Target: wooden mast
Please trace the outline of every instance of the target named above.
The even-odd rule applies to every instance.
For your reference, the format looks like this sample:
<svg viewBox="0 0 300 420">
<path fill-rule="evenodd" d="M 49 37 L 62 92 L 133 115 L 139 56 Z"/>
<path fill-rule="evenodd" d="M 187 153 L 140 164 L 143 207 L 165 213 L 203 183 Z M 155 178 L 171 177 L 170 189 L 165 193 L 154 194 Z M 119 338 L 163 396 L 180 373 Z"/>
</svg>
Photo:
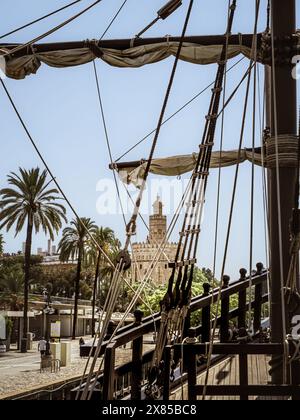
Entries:
<svg viewBox="0 0 300 420">
<path fill-rule="evenodd" d="M 282 298 L 281 291 L 282 280 L 281 277 L 280 239 L 278 201 L 278 181 L 276 167 L 268 170 L 269 174 L 268 179 L 269 199 L 270 247 L 271 293 L 271 314 L 272 342 L 277 343 L 281 343 L 283 339 Z M 292 72 L 291 63 L 280 63 L 275 51 L 275 87 L 272 80 L 272 102 L 273 106 L 271 126 L 271 135 L 296 135 L 297 130 L 296 82 L 292 76 Z M 281 239 L 283 258 L 283 281 L 287 280 L 290 261 L 290 230 L 289 225 L 294 205 L 295 183 L 297 175 L 297 168 L 281 167 L 279 171 L 280 183 L 279 187 L 280 193 L 280 200 L 282 235 Z M 295 33 L 296 25 L 295 0 L 272 0 L 272 12 L 274 41 L 275 45 L 286 37 Z M 283 374 L 281 368 L 273 373 L 273 382 L 277 384 L 283 384 Z M 277 129 L 274 118 L 275 114 L 274 105 L 275 101 L 277 106 Z"/>
</svg>

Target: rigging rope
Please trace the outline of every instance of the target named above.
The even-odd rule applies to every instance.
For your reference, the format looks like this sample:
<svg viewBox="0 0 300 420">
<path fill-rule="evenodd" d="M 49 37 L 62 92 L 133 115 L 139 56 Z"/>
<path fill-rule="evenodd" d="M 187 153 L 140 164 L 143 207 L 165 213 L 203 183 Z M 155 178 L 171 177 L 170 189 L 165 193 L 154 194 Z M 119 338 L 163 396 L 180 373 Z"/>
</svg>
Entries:
<svg viewBox="0 0 300 420">
<path fill-rule="evenodd" d="M 269 265 L 270 267 L 269 259 L 270 261 L 269 254 L 270 254 L 269 245 L 270 232 L 268 218 L 268 210 L 269 206 L 268 202 L 267 185 L 266 177 L 265 160 L 265 130 L 266 108 L 267 104 L 266 95 L 267 94 L 266 89 L 266 79 L 264 84 L 263 93 L 263 103 L 261 103 L 261 93 L 260 71 L 258 71 L 258 82 L 259 110 L 259 114 L 261 134 L 261 159 L 262 165 L 261 170 L 262 180 L 263 202 L 264 231 L 265 245 L 265 253 L 267 272 L 267 282 L 268 296 L 270 296 L 271 289 L 270 284 L 270 276 Z M 268 303 L 268 317 L 271 313 L 271 303 L 269 298 Z"/>
<path fill-rule="evenodd" d="M 106 253 L 103 249 L 98 243 L 85 225 L 72 204 L 61 187 L 50 168 L 43 156 L 39 150 L 24 121 L 19 112 L 3 80 L 0 77 L 0 82 L 20 122 L 29 140 L 36 152 L 40 159 L 44 165 L 53 181 L 60 192 L 62 196 L 70 208 L 75 217 L 84 229 L 87 235 L 95 246 L 101 253 L 110 266 L 115 268 L 114 264 Z M 127 279 L 123 277 L 123 274 L 120 274 L 129 288 L 133 291 L 132 286 L 128 283 Z M 97 337 L 96 333 L 88 361 L 92 354 L 93 347 Z M 108 305 L 106 300 L 103 310 L 102 315 L 103 316 Z M 142 302 L 151 310 L 147 303 L 141 299 Z M 112 287 L 116 286 L 113 278 Z M 99 322 L 99 327 L 100 329 L 101 322 Z M 120 270 L 119 266 L 116 267 Z M 117 287 L 114 288 L 117 289 Z"/>
<path fill-rule="evenodd" d="M 31 46 L 36 43 L 52 34 L 56 32 L 60 29 L 66 26 L 70 23 L 74 21 L 90 10 L 102 1 L 103 0 L 97 0 L 89 6 L 84 9 L 70 18 L 46 32 L 39 36 L 25 43 L 14 48 L 8 52 L 2 55 L 2 57 L 11 56 L 24 49 Z"/>
<path fill-rule="evenodd" d="M 53 181 L 60 192 L 62 196 L 70 208 L 75 217 L 84 229 L 92 242 L 101 253 L 110 266 L 115 268 L 115 264 L 111 260 L 110 258 L 103 249 L 98 243 L 85 225 L 72 204 L 64 192 L 50 168 L 43 156 L 39 150 L 24 121 L 19 112 L 3 80 L 0 77 L 0 81 L 5 92 L 19 120 L 27 136 L 40 159 L 44 165 Z M 131 285 L 128 283 L 127 279 L 122 276 L 125 282 L 130 289 L 134 292 Z M 151 311 L 151 307 L 145 302 L 139 297 L 139 298 Z M 100 321 L 99 327 L 101 323 Z M 96 341 L 96 335 L 95 338 Z"/>
<path fill-rule="evenodd" d="M 165 120 L 163 121 L 162 126 L 164 125 L 180 113 L 192 103 L 201 96 L 210 88 L 214 85 L 215 81 L 213 81 L 192 98 L 176 111 L 172 114 Z M 140 140 L 136 143 L 129 149 L 116 160 L 115 163 L 117 163 L 121 160 L 137 147 L 144 142 L 155 133 L 156 129 L 154 129 Z M 240 59 L 226 71 L 228 73 L 240 64 L 245 58 L 246 57 L 243 57 Z"/>
<path fill-rule="evenodd" d="M 25 123 L 18 110 L 3 80 L 0 77 L 0 81 L 5 92 L 20 122 L 28 138 L 40 159 L 44 165 L 53 181 L 60 192 L 62 196 L 70 208 L 75 217 L 84 229 L 92 242 L 101 253 L 110 266 L 115 268 L 115 264 L 111 260 L 110 258 L 103 249 L 98 243 L 85 225 L 72 204 L 61 187 L 57 180 L 43 156 L 39 150 Z M 126 278 L 122 277 L 129 288 L 134 292 L 131 285 L 129 283 Z M 139 298 L 151 311 L 151 307 L 145 302 L 139 297 Z M 91 350 L 92 352 L 97 336 L 96 334 L 94 340 Z M 107 304 L 103 308 L 102 316 L 104 316 L 105 311 Z M 92 354 L 90 353 L 89 360 Z M 101 324 L 99 321 L 99 328 Z"/>
<path fill-rule="evenodd" d="M 86 226 L 82 221 L 74 207 L 68 198 L 58 182 L 45 159 L 41 153 L 38 147 L 30 133 L 24 121 L 17 108 L 15 103 L 6 86 L 3 80 L 0 77 L 0 82 L 21 124 L 29 140 L 36 152 L 49 174 L 62 196 L 70 208 L 72 212 L 76 218 L 85 230 L 90 239 L 102 254 L 105 258 L 108 263 L 112 266 L 114 265 L 108 256 L 95 240 L 93 236 L 90 232 Z"/>
<path fill-rule="evenodd" d="M 174 215 L 171 223 L 168 228 L 166 235 L 159 248 L 153 258 L 153 265 L 149 265 L 147 273 L 145 273 L 144 278 L 141 284 L 136 292 L 134 297 L 131 302 L 119 323 L 119 324 L 112 335 L 108 343 L 111 343 L 118 331 L 121 327 L 126 319 L 126 318 L 138 300 L 145 287 L 152 275 L 152 273 L 161 257 L 162 254 L 165 248 L 166 242 L 168 242 L 176 225 L 180 215 L 181 211 L 183 208 L 188 192 L 189 192 L 190 184 L 189 185 L 185 193 L 184 193 L 176 211 Z M 101 371 L 103 359 L 96 374 L 96 378 L 98 377 Z"/>
<path fill-rule="evenodd" d="M 149 375 L 149 383 L 147 389 L 147 395 L 152 398 L 156 398 L 159 393 L 162 370 L 161 365 L 164 348 L 166 343 L 170 344 L 183 339 L 183 335 L 186 319 L 191 298 L 191 290 L 196 260 L 196 256 L 200 234 L 202 217 L 204 206 L 210 163 L 216 128 L 222 91 L 227 59 L 228 44 L 227 40 L 232 27 L 236 6 L 236 0 L 233 0 L 228 18 L 226 40 L 223 46 L 213 91 L 201 144 L 199 145 L 200 151 L 191 179 L 192 186 L 187 204 L 187 208 L 184 219 L 174 264 L 173 265 L 167 293 L 161 304 L 161 321 L 160 330 L 153 360 L 153 365 Z"/>
<path fill-rule="evenodd" d="M 212 280 L 213 284 L 216 274 L 217 255 L 218 239 L 219 218 L 220 208 L 220 203 L 221 183 L 222 167 L 220 164 L 218 171 L 217 191 L 216 210 L 215 223 L 214 246 Z M 221 163 L 222 158 L 224 139 L 225 114 L 226 113 L 222 113 L 221 129 L 220 142 L 220 149 L 219 160 Z M 225 105 L 227 85 L 227 63 L 226 63 L 224 80 L 223 101 L 223 109 L 225 109 Z M 230 0 L 228 2 L 228 10 L 229 12 Z"/>
<path fill-rule="evenodd" d="M 62 11 L 67 9 L 76 4 L 81 2 L 83 0 L 76 0 L 56 10 L 45 15 L 26 24 L 11 31 L 0 36 L 0 39 L 2 39 L 13 34 L 29 27 L 35 24 L 52 16 Z"/>
<path fill-rule="evenodd" d="M 112 151 L 110 143 L 106 121 L 105 116 L 102 97 L 101 93 L 98 73 L 95 61 L 93 63 L 94 73 L 96 84 L 99 102 L 101 114 L 102 121 L 105 133 L 106 141 L 107 146 L 111 163 L 113 163 Z M 83 383 L 83 379 L 87 371 L 91 358 L 93 349 L 96 341 L 96 337 L 95 337 L 90 353 L 88 360 L 86 364 L 84 372 L 80 385 L 78 389 L 77 398 L 78 400 L 80 390 Z M 126 4 L 128 0 L 125 0 L 122 4 L 113 18 L 107 28 L 104 32 L 101 38 L 102 39 L 108 31 Z M 119 201 L 122 211 L 124 222 L 126 228 L 126 221 L 123 207 L 121 199 L 120 192 L 116 176 L 114 170 L 114 179 L 118 197 Z M 146 305 L 150 310 L 153 320 L 154 320 L 154 315 L 147 296 L 146 294 L 146 298 L 147 302 Z M 103 309 L 101 322 L 99 325 L 103 322 L 104 311 Z M 111 308 L 115 309 L 114 308 L 115 304 L 111 301 Z M 141 214 L 140 216 L 144 223 L 148 227 Z M 131 245 L 132 250 L 132 254 L 133 260 L 135 256 Z M 96 359 L 94 365 L 91 369 L 91 371 L 94 370 Z M 108 302 L 110 295 L 110 290 L 109 294 L 106 302 Z M 156 329 L 156 325 L 154 321 L 154 328 Z M 126 189 L 130 197 L 129 191 Z M 116 299 L 118 297 L 116 294 Z"/>
<path fill-rule="evenodd" d="M 93 66 L 97 92 L 100 109 L 101 117 L 105 135 L 105 138 L 111 164 L 113 168 L 113 173 L 114 181 L 117 193 L 119 203 L 121 207 L 122 214 L 124 223 L 126 228 L 127 224 L 123 204 L 121 198 L 120 191 L 118 183 L 116 174 L 113 163 L 113 158 L 112 151 L 109 138 L 107 125 L 104 111 L 103 102 L 100 87 L 99 81 L 99 77 L 96 65 L 95 60 L 93 62 Z"/>
<path fill-rule="evenodd" d="M 127 240 L 123 252 L 127 254 L 131 238 L 134 235 L 136 227 L 136 223 L 139 212 L 142 199 L 149 173 L 150 168 L 156 148 L 162 124 L 172 88 L 176 73 L 184 40 L 191 14 L 194 0 L 191 0 L 188 9 L 178 49 L 172 71 L 167 90 L 160 115 L 156 132 L 152 145 L 146 170 L 143 179 L 143 184 L 136 202 L 133 214 L 127 228 Z M 99 374 L 99 369 L 90 388 L 90 386 L 93 375 L 93 371 L 98 357 L 100 353 L 102 342 L 107 329 L 108 323 L 111 317 L 112 306 L 118 293 L 119 287 L 118 280 L 125 267 L 124 263 L 124 259 L 122 256 L 115 272 L 115 279 L 110 301 L 111 305 L 108 305 L 108 308 L 106 312 L 106 317 L 103 325 L 95 355 L 87 382 L 82 394 L 81 400 L 91 399 Z"/>
<path fill-rule="evenodd" d="M 99 75 L 96 64 L 94 59 L 93 64 L 94 74 L 95 78 L 100 108 L 102 121 L 105 134 L 106 142 L 110 159 L 111 166 L 113 171 L 114 180 L 117 192 L 118 198 L 119 203 L 121 208 L 124 222 L 126 228 L 127 224 L 125 217 L 125 214 L 122 201 L 119 187 L 117 179 L 116 174 L 112 152 L 107 126 L 104 109 L 100 86 L 99 79 Z M 125 6 L 128 0 L 124 0 L 120 7 L 112 19 L 102 35 L 100 41 L 102 40 L 109 30 Z M 149 232 L 149 227 L 147 223 L 141 214 L 138 215 Z M 128 190 L 124 184 L 123 184 L 127 193 L 130 199 L 133 200 Z"/>
<path fill-rule="evenodd" d="M 147 180 L 159 137 L 166 110 L 173 85 L 179 61 L 181 52 L 183 46 L 184 40 L 191 14 L 194 2 L 194 0 L 190 0 L 187 14 L 179 44 L 175 60 L 172 71 L 167 90 L 158 123 L 147 164 L 143 178 L 143 182 L 141 187 L 139 196 L 136 202 L 135 208 L 131 219 L 128 225 L 127 230 L 127 242 L 125 248 L 125 250 L 129 243 L 129 238 L 134 235 L 136 227 L 136 222 L 140 207 Z"/>
<path fill-rule="evenodd" d="M 244 106 L 242 123 L 240 139 L 239 144 L 239 154 L 241 153 L 244 137 L 246 117 L 247 113 L 251 79 L 252 73 L 252 65 L 255 60 L 255 57 L 253 53 L 257 42 L 257 31 L 259 14 L 260 6 L 260 0 L 256 0 L 256 10 L 255 15 L 254 34 L 252 48 L 251 58 L 249 66 L 249 73 Z M 227 260 L 227 256 L 229 244 L 229 240 L 231 231 L 234 207 L 239 171 L 240 164 L 238 159 L 235 175 L 230 210 L 227 232 L 226 237 L 225 248 L 222 267 L 221 274 L 221 280 L 222 282 L 225 272 L 225 268 Z M 217 327 L 217 323 L 218 317 L 216 315 L 214 320 L 213 331 L 211 335 L 211 339 L 209 345 L 209 349 L 207 357 L 207 365 L 205 381 L 202 397 L 205 401 L 207 389 L 209 376 L 209 372 L 211 365 L 212 361 L 214 338 L 216 331 Z M 216 313 L 217 315 L 220 306 L 222 289 L 222 285 L 220 285 L 217 299 L 216 308 Z"/>
<path fill-rule="evenodd" d="M 115 269 L 113 281 L 109 290 L 102 313 L 101 320 L 99 323 L 99 332 L 102 341 L 104 339 L 112 313 L 114 309 L 120 287 L 119 285 L 119 281 L 122 276 L 121 272 L 117 278 Z M 100 87 L 99 78 L 95 61 L 93 61 L 93 66 L 95 79 L 102 122 L 104 130 L 107 147 L 111 163 L 112 165 L 113 161 L 112 150 L 110 144 L 102 97 Z M 76 399 L 78 399 L 81 387 L 85 376 L 89 366 L 97 336 L 97 334 L 94 338 L 93 344 L 90 351 L 89 358 L 88 358 L 77 394 Z M 125 0 L 121 5 L 104 32 L 101 37 L 101 41 L 113 24 L 126 4 L 128 0 Z M 118 197 L 122 212 L 125 228 L 127 224 L 117 179 L 114 170 L 114 179 Z M 87 381 L 87 383 L 90 383 L 92 375 L 94 371 L 97 359 L 94 357 Z M 148 302 L 145 305 L 149 308 L 154 320 L 153 312 Z M 87 385 L 84 390 L 84 394 L 87 393 Z M 114 278 L 116 278 L 116 284 L 114 282 Z M 102 331 L 100 331 L 100 326 L 102 326 Z M 125 279 L 126 284 L 128 284 L 127 280 Z M 134 291 L 131 286 L 129 287 Z"/>
<path fill-rule="evenodd" d="M 254 226 L 254 205 L 255 183 L 255 150 L 256 128 L 256 109 L 257 87 L 257 42 L 255 42 L 254 53 L 254 59 L 255 63 L 254 68 L 253 93 L 253 104 L 252 127 L 252 152 L 251 175 L 251 196 L 250 201 L 251 205 L 250 216 L 250 242 L 249 249 L 250 247 L 249 270 L 249 296 L 248 319 L 248 328 L 250 335 L 255 333 L 252 322 L 252 295 L 253 283 L 252 279 L 253 257 L 253 248 Z"/>
<path fill-rule="evenodd" d="M 271 14 L 271 0 L 268 0 L 267 9 L 267 19 L 266 32 L 270 32 L 271 30 L 271 25 L 270 27 L 271 21 L 270 22 Z"/>
<path fill-rule="evenodd" d="M 116 20 L 120 13 L 121 12 L 128 1 L 129 0 L 124 0 L 120 7 L 114 16 L 104 32 L 103 33 L 100 39 L 101 40 L 102 40 Z"/>
</svg>

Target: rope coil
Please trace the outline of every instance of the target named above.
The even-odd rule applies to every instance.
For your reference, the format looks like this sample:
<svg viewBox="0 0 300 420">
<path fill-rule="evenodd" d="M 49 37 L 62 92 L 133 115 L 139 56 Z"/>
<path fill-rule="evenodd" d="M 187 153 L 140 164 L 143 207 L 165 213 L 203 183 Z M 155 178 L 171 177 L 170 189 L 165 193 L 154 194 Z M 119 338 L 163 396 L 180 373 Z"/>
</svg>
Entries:
<svg viewBox="0 0 300 420">
<path fill-rule="evenodd" d="M 266 142 L 266 163 L 268 168 L 277 168 L 277 160 L 279 160 L 279 167 L 298 167 L 298 156 L 299 142 L 299 138 L 295 135 L 283 134 L 285 135 L 279 135 L 275 137 L 269 137 Z"/>
</svg>

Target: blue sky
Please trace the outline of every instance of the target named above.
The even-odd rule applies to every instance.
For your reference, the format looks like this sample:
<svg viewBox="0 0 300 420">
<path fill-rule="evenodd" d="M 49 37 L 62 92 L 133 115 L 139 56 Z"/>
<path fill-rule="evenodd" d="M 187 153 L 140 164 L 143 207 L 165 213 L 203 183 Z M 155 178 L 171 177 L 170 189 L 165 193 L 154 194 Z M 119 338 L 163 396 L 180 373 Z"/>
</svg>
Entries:
<svg viewBox="0 0 300 420">
<path fill-rule="evenodd" d="M 64 190 L 81 216 L 91 217 L 97 224 L 112 227 L 123 241 L 124 227 L 121 216 L 104 216 L 97 214 L 96 203 L 100 196 L 95 187 L 100 179 L 113 178 L 108 168 L 109 160 L 97 100 L 92 63 L 81 67 L 66 69 L 54 69 L 43 65 L 38 74 L 21 81 L 7 80 L 6 84 L 39 147 Z M 107 122 L 113 153 L 115 158 L 155 127 L 174 59 L 139 69 L 119 69 L 110 67 L 101 61 L 97 62 Z M 195 152 L 201 139 L 205 115 L 207 111 L 210 95 L 209 91 L 164 127 L 159 140 L 156 157 Z M 6 175 L 20 167 L 31 168 L 40 164 L 2 90 L 0 94 L 1 123 L 0 188 L 6 186 Z M 240 267 L 249 267 L 249 215 L 251 166 L 246 164 L 241 167 L 231 240 L 226 270 L 232 277 L 236 276 Z M 123 0 L 103 0 L 100 4 L 72 24 L 49 37 L 46 41 L 80 40 L 98 38 Z M 168 116 L 214 79 L 216 66 L 199 66 L 180 62 L 167 112 Z M 128 0 L 128 4 L 106 37 L 111 38 L 131 38 L 155 17 L 157 10 L 164 4 L 164 0 Z M 1 34 L 68 3 L 64 0 L 42 1 L 38 0 L 1 0 Z M 188 31 L 190 35 L 203 34 L 223 34 L 226 26 L 227 0 L 212 0 L 208 2 L 196 0 Z M 217 172 L 213 170 L 209 182 L 203 229 L 199 248 L 198 265 L 211 267 L 213 258 L 213 233 L 216 193 Z M 229 107 L 225 117 L 225 149 L 234 149 L 238 145 L 244 94 L 242 89 Z M 32 27 L 7 38 L 2 42 L 25 42 L 54 26 L 92 2 L 83 0 L 79 5 Z M 254 261 L 265 261 L 264 243 L 262 239 L 263 225 L 261 173 L 258 169 L 256 176 L 255 235 Z M 222 177 L 222 183 L 219 266 L 222 254 L 234 173 L 234 169 L 224 169 Z M 161 21 L 148 32 L 148 36 L 178 35 L 181 31 L 188 1 L 184 0 L 184 6 L 166 21 Z M 253 29 L 254 9 L 255 0 L 239 0 L 233 32 L 251 33 Z M 13 232 L 4 234 L 8 253 L 19 250 L 25 237 L 24 233 L 15 238 Z M 228 92 L 232 90 L 242 76 L 247 66 L 246 60 L 228 75 Z M 125 158 L 134 160 L 147 157 L 150 145 L 149 140 Z M 244 144 L 250 147 L 252 134 L 251 127 L 252 113 L 250 104 Z M 263 0 L 259 30 L 264 30 L 267 0 Z M 42 234 L 34 238 L 34 250 L 39 246 L 46 247 L 46 239 Z M 142 241 L 148 233 L 140 223 L 137 240 Z M 217 145 L 220 139 L 220 131 L 217 132 Z M 257 131 L 257 144 L 261 141 Z M 174 233 L 173 240 L 178 238 Z"/>
</svg>

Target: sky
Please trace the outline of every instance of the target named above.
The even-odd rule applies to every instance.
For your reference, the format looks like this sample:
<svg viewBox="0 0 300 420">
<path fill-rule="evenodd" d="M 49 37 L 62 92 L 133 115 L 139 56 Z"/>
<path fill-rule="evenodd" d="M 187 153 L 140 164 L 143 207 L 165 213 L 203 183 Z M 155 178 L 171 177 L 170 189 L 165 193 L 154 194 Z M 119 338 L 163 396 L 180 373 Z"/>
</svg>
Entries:
<svg viewBox="0 0 300 420">
<path fill-rule="evenodd" d="M 102 188 L 107 187 L 111 199 L 116 197 L 112 174 L 108 168 L 109 158 L 100 114 L 92 63 L 75 68 L 55 69 L 43 65 L 37 74 L 20 81 L 6 79 L 6 84 L 21 114 L 55 176 L 81 217 L 89 217 L 99 225 L 111 227 L 122 241 L 126 238 L 122 214 L 103 214 L 104 198 Z M 170 59 L 138 69 L 120 69 L 111 67 L 99 60 L 97 64 L 108 131 L 114 160 L 156 126 L 174 60 Z M 160 157 L 197 152 L 201 138 L 210 98 L 209 90 L 181 113 L 164 126 L 161 132 L 155 156 Z M 0 188 L 6 187 L 7 174 L 20 168 L 42 167 L 3 91 L 0 90 L 1 151 L 0 156 Z M 237 194 L 226 271 L 231 277 L 237 277 L 240 267 L 249 268 L 251 164 L 243 164 L 240 169 Z M 103 0 L 100 4 L 74 22 L 47 38 L 44 42 L 94 39 L 100 37 L 124 0 Z M 217 65 L 201 66 L 180 62 L 166 113 L 167 117 L 215 79 Z M 132 38 L 153 19 L 165 0 L 128 0 L 127 5 L 107 34 L 105 39 Z M 39 0 L 1 0 L 1 34 L 66 4 L 66 0 L 43 1 Z M 188 30 L 189 35 L 214 34 L 223 34 L 226 26 L 228 0 L 212 0 L 208 2 L 196 0 Z M 214 232 L 218 170 L 210 174 L 197 265 L 211 268 L 213 264 Z M 241 89 L 226 111 L 224 122 L 224 148 L 228 150 L 238 148 L 245 89 Z M 255 182 L 254 262 L 265 262 L 264 219 L 262 193 L 262 171 L 256 168 Z M 235 169 L 230 168 L 222 170 L 222 181 L 217 272 L 220 268 L 224 251 L 224 244 Z M 46 31 L 90 4 L 91 0 L 84 0 L 72 8 L 5 39 L 1 42 L 25 42 Z M 184 5 L 168 19 L 157 24 L 146 34 L 150 37 L 181 34 L 188 1 L 184 0 Z M 239 0 L 232 33 L 253 33 L 255 0 Z M 188 173 L 180 179 L 165 179 L 150 175 L 146 197 L 151 205 L 157 194 L 157 182 L 172 182 L 171 187 L 179 190 L 189 177 Z M 227 83 L 228 94 L 234 89 L 245 72 L 248 64 L 246 59 L 228 74 Z M 13 230 L 8 233 L 4 232 L 7 252 L 15 252 L 21 249 L 25 236 L 25 231 L 15 238 Z M 151 138 L 126 156 L 125 160 L 137 160 L 148 157 Z M 252 143 L 252 108 L 250 104 L 247 116 L 244 146 L 250 147 Z M 164 190 L 162 198 L 170 221 L 174 206 L 168 190 Z M 33 252 L 39 247 L 47 248 L 47 238 L 40 234 L 34 237 Z M 262 0 L 259 31 L 264 31 L 266 24 L 266 0 Z M 140 221 L 136 241 L 144 241 L 147 235 L 146 229 Z M 172 235 L 172 241 L 178 240 L 179 224 Z M 146 219 L 152 209 L 144 205 L 143 213 Z M 263 86 L 263 68 L 259 67 L 260 85 Z M 256 130 L 256 144 L 260 146 L 260 129 Z M 216 149 L 220 142 L 220 126 L 216 136 Z M 72 220 L 72 213 L 68 209 L 68 219 Z M 250 96 L 251 105 L 253 87 Z M 236 63 L 236 58 L 229 65 Z M 297 17 L 299 23 L 299 9 Z"/>
</svg>

